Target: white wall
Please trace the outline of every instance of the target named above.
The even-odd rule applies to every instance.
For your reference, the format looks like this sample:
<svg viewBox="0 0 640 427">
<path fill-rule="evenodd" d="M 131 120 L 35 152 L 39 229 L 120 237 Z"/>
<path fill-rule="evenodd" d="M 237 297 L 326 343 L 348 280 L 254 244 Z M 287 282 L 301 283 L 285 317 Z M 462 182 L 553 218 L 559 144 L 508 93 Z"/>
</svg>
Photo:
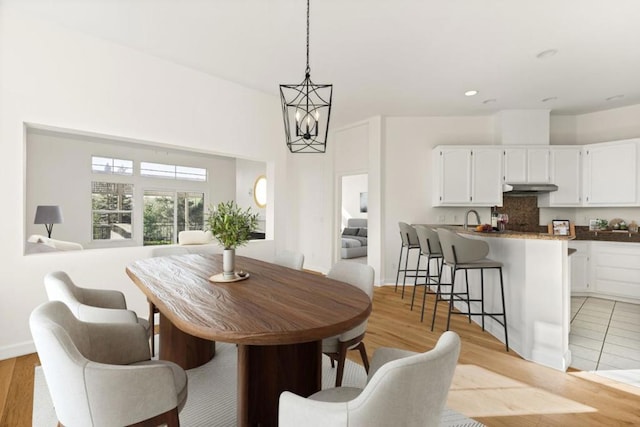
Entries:
<svg viewBox="0 0 640 427">
<path fill-rule="evenodd" d="M 367 218 L 367 212 L 360 212 L 360 199 L 362 193 L 367 193 L 368 189 L 368 174 L 359 174 L 357 175 L 348 175 L 342 176 L 342 192 L 341 215 L 341 228 L 347 227 L 347 220 L 350 218 Z"/>
<path fill-rule="evenodd" d="M 640 136 L 640 104 L 576 116 L 576 140 L 578 144 L 586 144 L 634 138 Z"/>
<path fill-rule="evenodd" d="M 251 211 L 259 214 L 259 226 L 258 231 L 265 232 L 266 207 L 260 207 L 255 203 L 254 194 L 254 186 L 257 179 L 261 176 L 266 176 L 266 163 L 248 160 L 238 159 L 236 162 L 236 174 L 235 178 L 236 186 L 236 190 L 235 199 L 238 206 L 244 209 L 251 208 Z M 267 204 L 269 204 L 269 194 L 267 194 Z"/>
<path fill-rule="evenodd" d="M 289 159 L 288 170 L 292 178 L 287 185 L 287 194 L 289 198 L 296 201 L 296 206 L 291 212 L 287 212 L 288 225 L 291 230 L 297 230 L 297 238 L 287 241 L 287 248 L 301 252 L 305 255 L 304 268 L 326 273 L 332 265 L 332 243 L 333 239 L 332 226 L 333 221 L 332 217 L 334 203 L 332 198 L 333 192 L 332 185 L 333 181 L 331 159 L 328 155 L 312 154 L 295 154 Z"/>
<path fill-rule="evenodd" d="M 45 254 L 24 256 L 22 248 L 26 233 L 24 218 L 33 214 L 26 212 L 25 171 L 26 148 L 24 123 L 33 123 L 179 147 L 204 152 L 265 161 L 275 189 L 284 188 L 287 178 L 287 157 L 278 98 L 252 90 L 107 42 L 73 32 L 22 13 L 3 3 L 0 10 L 0 153 L 3 160 L 3 172 L 0 187 L 6 205 L 0 214 L 0 233 L 3 237 L 0 253 L 0 321 L 4 326 L 0 332 L 0 359 L 33 351 L 27 320 L 32 309 L 46 300 L 42 279 L 45 273 L 55 270 L 65 270 L 82 286 L 118 289 L 125 292 L 129 305 L 146 317 L 146 299 L 125 274 L 126 264 L 151 255 L 148 248 L 99 249 L 71 254 Z M 277 209 L 267 212 L 275 222 L 275 237 L 295 241 L 295 237 L 287 237 L 288 230 L 280 213 L 296 208 L 279 203 L 278 192 L 273 190 L 269 197 Z M 273 256 L 275 243 L 268 241 L 238 251 L 266 259 Z M 246 126 L 246 117 L 252 117 L 252 126 Z"/>
<path fill-rule="evenodd" d="M 572 116 L 550 116 L 550 145 L 573 145 L 577 144 L 576 137 L 576 116 L 570 115 Z"/>
<path fill-rule="evenodd" d="M 401 241 L 399 233 L 398 222 L 415 223 L 462 223 L 466 208 L 432 208 L 432 178 L 431 159 L 432 149 L 438 145 L 493 144 L 495 131 L 493 117 L 489 116 L 478 117 L 384 117 L 383 155 L 384 221 L 382 225 L 384 245 L 382 254 L 384 262 L 384 283 L 395 283 L 395 278 Z M 477 209 L 483 221 L 488 222 L 490 214 L 489 208 Z M 369 189 L 370 199 L 373 191 Z"/>
</svg>

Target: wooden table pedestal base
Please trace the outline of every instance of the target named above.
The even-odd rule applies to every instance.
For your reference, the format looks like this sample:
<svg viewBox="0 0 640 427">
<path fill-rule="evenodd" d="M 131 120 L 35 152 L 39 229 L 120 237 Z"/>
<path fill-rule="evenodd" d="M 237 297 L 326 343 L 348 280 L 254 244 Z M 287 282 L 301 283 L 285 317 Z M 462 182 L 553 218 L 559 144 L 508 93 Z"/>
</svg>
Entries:
<svg viewBox="0 0 640 427">
<path fill-rule="evenodd" d="M 238 345 L 238 426 L 261 426 L 266 427 L 278 425 L 278 403 L 281 392 L 289 391 L 306 397 L 320 390 L 322 377 L 321 341 L 288 345 L 268 345 L 264 346 Z"/>
<path fill-rule="evenodd" d="M 161 341 L 159 355 L 160 359 L 174 362 L 186 370 L 200 366 L 210 361 L 215 356 L 215 341 L 208 340 L 196 337 L 186 333 L 176 327 L 160 311 L 160 339 Z"/>
</svg>

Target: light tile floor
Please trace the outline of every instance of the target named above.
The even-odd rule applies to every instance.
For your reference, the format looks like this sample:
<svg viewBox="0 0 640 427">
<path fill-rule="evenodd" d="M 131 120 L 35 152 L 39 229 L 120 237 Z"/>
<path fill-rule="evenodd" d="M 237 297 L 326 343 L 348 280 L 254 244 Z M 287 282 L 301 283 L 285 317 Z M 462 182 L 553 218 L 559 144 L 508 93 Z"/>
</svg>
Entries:
<svg viewBox="0 0 640 427">
<path fill-rule="evenodd" d="M 572 354 L 572 360 L 571 367 L 585 371 L 602 370 L 619 370 L 640 369 L 640 304 L 634 304 L 622 302 L 589 297 L 571 297 L 571 328 L 569 336 L 569 344 Z"/>
</svg>

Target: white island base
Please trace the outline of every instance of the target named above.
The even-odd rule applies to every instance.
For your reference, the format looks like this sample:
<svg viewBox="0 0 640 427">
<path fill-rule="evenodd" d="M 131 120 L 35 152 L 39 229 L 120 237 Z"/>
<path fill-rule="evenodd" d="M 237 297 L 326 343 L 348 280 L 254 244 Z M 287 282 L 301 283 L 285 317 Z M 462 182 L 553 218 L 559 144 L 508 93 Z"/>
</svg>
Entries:
<svg viewBox="0 0 640 427">
<path fill-rule="evenodd" d="M 570 307 L 570 280 L 568 254 L 568 237 L 555 236 L 533 233 L 479 233 L 453 228 L 467 237 L 485 240 L 490 246 L 489 258 L 503 263 L 504 288 L 510 351 L 514 351 L 526 360 L 564 371 L 571 365 L 571 353 L 569 349 Z M 498 269 L 489 269 L 484 271 L 485 289 L 485 312 L 501 312 L 501 302 Z M 485 329 L 504 343 L 505 339 L 503 326 L 485 315 Z M 480 271 L 468 271 L 471 299 L 480 297 Z M 464 273 L 458 271 L 456 292 L 464 289 Z M 449 269 L 445 267 L 442 283 L 449 283 L 450 278 Z M 466 311 L 466 303 L 458 302 L 454 305 L 462 311 Z M 480 311 L 480 302 L 472 303 L 472 311 Z M 474 322 L 481 324 L 481 316 L 471 316 Z"/>
</svg>

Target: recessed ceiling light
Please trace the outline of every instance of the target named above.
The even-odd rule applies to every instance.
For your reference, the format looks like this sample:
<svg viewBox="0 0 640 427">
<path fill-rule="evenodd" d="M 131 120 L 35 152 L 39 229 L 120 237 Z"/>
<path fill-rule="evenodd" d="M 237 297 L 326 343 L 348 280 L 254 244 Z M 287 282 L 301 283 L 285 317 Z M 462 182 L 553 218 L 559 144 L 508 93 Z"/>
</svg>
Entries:
<svg viewBox="0 0 640 427">
<path fill-rule="evenodd" d="M 559 50 L 555 49 L 549 49 L 540 52 L 535 56 L 539 59 L 545 59 L 553 56 L 557 54 Z"/>
<path fill-rule="evenodd" d="M 497 101 L 497 99 L 493 98 L 489 99 L 487 99 L 481 102 L 484 104 L 489 104 Z"/>
<path fill-rule="evenodd" d="M 464 93 L 466 97 L 467 96 L 474 96 L 478 94 L 478 91 L 476 90 L 469 90 Z"/>
<path fill-rule="evenodd" d="M 545 102 L 554 101 L 558 99 L 557 97 L 553 96 L 554 97 L 549 97 L 542 99 L 542 102 Z"/>
<path fill-rule="evenodd" d="M 624 95 L 620 94 L 618 95 L 617 95 L 606 98 L 606 101 L 611 101 L 620 99 L 624 97 Z"/>
</svg>

